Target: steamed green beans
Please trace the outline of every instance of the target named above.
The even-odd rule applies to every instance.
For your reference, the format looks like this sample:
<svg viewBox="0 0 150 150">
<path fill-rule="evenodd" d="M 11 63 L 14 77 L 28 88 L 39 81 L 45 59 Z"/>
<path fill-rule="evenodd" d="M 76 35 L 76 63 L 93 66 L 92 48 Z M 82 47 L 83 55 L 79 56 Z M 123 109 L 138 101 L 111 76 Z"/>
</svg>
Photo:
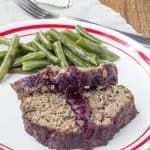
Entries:
<svg viewBox="0 0 150 150">
<path fill-rule="evenodd" d="M 76 31 L 82 36 L 94 42 L 94 43 L 101 44 L 101 43 L 100 39 L 99 39 L 86 31 L 82 26 L 78 25 L 76 27 Z"/>
<path fill-rule="evenodd" d="M 49 31 L 50 34 L 55 40 L 60 41 L 61 41 L 63 45 L 67 47 L 70 51 L 75 54 L 82 59 L 83 59 L 88 62 L 96 66 L 97 65 L 96 58 L 96 54 L 92 53 L 89 53 L 75 44 L 75 43 L 62 34 L 57 31 L 58 30 L 52 29 L 50 30 Z"/>
<path fill-rule="evenodd" d="M 64 30 L 61 32 L 61 33 L 70 39 L 75 42 L 80 38 L 80 34 L 74 32 L 70 30 L 66 30 L 68 29 Z"/>
<path fill-rule="evenodd" d="M 4 51 L 0 51 L 0 81 L 3 79 L 6 73 L 20 73 L 18 74 L 34 73 L 51 64 L 58 65 L 61 67 L 66 68 L 72 65 L 79 66 L 77 67 L 87 68 L 100 65 L 99 64 L 111 63 L 119 59 L 119 56 L 112 52 L 108 50 L 108 49 L 101 41 L 101 40 L 89 33 L 86 29 L 79 25 L 77 25 L 75 31 L 70 30 L 66 29 L 60 32 L 54 29 L 51 29 L 45 32 L 40 31 L 35 34 L 35 38 L 27 43 L 20 42 L 18 34 L 11 39 L 4 37 L 0 37 L 0 44 L 8 46 L 8 50 Z"/>
<path fill-rule="evenodd" d="M 0 51 L 0 60 L 4 58 L 7 53 L 7 51 Z"/>
<path fill-rule="evenodd" d="M 101 55 L 103 60 L 109 60 L 107 61 L 113 62 L 119 59 L 120 57 L 114 53 L 110 51 L 109 51 L 107 47 L 103 45 L 100 45 L 102 55 Z"/>
<path fill-rule="evenodd" d="M 37 46 L 33 43 L 33 41 L 26 44 L 30 47 L 31 47 L 37 51 L 38 51 L 38 50 Z"/>
<path fill-rule="evenodd" d="M 120 58 L 114 53 L 108 50 L 105 46 L 94 43 L 91 41 L 85 38 L 81 37 L 80 37 L 78 41 L 76 41 L 76 44 L 85 49 L 89 51 L 90 52 L 96 53 L 101 59 L 106 60 L 112 61 L 112 62 L 117 60 L 118 59 Z"/>
<path fill-rule="evenodd" d="M 50 36 L 49 31 L 50 30 L 47 31 L 44 33 L 46 38 L 48 38 L 46 39 L 52 43 L 56 41 Z"/>
<path fill-rule="evenodd" d="M 33 43 L 37 46 L 39 50 L 43 51 L 45 53 L 48 60 L 53 63 L 56 64 L 58 63 L 58 58 L 55 56 L 42 45 L 36 41 L 34 39 Z"/>
<path fill-rule="evenodd" d="M 58 41 L 53 44 L 53 45 L 55 53 L 60 63 L 60 66 L 64 68 L 69 66 L 65 56 L 64 53 L 64 52 L 61 45 L 60 41 Z"/>
<path fill-rule="evenodd" d="M 20 42 L 19 45 L 23 50 L 31 52 L 33 52 L 37 50 L 31 47 L 26 44 Z M 8 45 L 9 47 L 10 43 L 10 40 L 4 37 L 0 37 L 0 44 Z M 18 49 L 19 49 L 19 48 L 18 47 Z"/>
<path fill-rule="evenodd" d="M 4 37 L 1 37 L 0 35 L 0 44 L 9 45 L 10 44 L 10 40 Z"/>
<path fill-rule="evenodd" d="M 30 53 L 29 53 L 23 56 L 16 59 L 13 64 L 12 67 L 16 67 L 21 66 L 23 62 L 31 60 L 41 59 L 46 58 L 46 54 L 42 51 L 36 51 L 38 52 Z"/>
<path fill-rule="evenodd" d="M 51 43 L 46 37 L 43 32 L 39 31 L 41 32 L 37 32 L 36 34 L 37 38 L 43 45 L 44 46 L 49 50 L 52 50 L 53 48 Z"/>
<path fill-rule="evenodd" d="M 82 26 L 78 25 L 76 27 L 76 31 L 82 36 L 94 42 L 94 43 L 101 44 L 101 41 L 96 37 L 87 32 Z"/>
<path fill-rule="evenodd" d="M 34 52 L 38 50 L 32 47 L 27 45 L 28 44 L 20 43 L 20 47 L 24 50 L 31 52 Z"/>
<path fill-rule="evenodd" d="M 0 65 L 1 65 L 3 61 L 1 59 L 0 61 Z"/>
<path fill-rule="evenodd" d="M 108 64 L 113 63 L 111 61 L 107 60 L 102 60 L 101 58 L 97 57 L 97 60 L 96 58 L 98 65 L 103 64 Z"/>
<path fill-rule="evenodd" d="M 23 71 L 22 68 L 14 68 L 10 69 L 8 73 L 13 74 L 32 74 L 37 72 L 41 70 L 41 68 L 36 69 L 29 71 Z"/>
<path fill-rule="evenodd" d="M 63 48 L 66 56 L 68 59 L 70 61 L 75 65 L 79 67 L 85 68 L 86 67 L 91 67 L 92 65 L 85 61 L 81 59 L 71 52 L 72 51 L 67 50 L 67 48 Z"/>
<path fill-rule="evenodd" d="M 0 67 L 0 81 L 2 81 L 2 80 L 6 74 L 9 70 L 10 66 L 12 63 L 15 57 L 17 50 L 19 42 L 19 37 L 20 36 L 16 35 L 15 36 L 14 35 L 12 39 L 11 39 L 9 48 L 7 53 Z"/>
<path fill-rule="evenodd" d="M 30 71 L 35 69 L 42 68 L 46 67 L 46 66 L 51 64 L 49 61 L 45 60 L 35 60 L 33 61 L 27 61 L 22 63 L 22 70 L 25 71 Z"/>
</svg>

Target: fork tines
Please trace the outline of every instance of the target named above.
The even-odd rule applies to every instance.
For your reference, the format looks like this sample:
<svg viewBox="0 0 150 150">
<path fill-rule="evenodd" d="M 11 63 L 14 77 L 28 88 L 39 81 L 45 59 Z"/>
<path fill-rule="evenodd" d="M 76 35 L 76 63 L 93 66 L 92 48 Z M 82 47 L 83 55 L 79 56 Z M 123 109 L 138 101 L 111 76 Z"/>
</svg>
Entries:
<svg viewBox="0 0 150 150">
<path fill-rule="evenodd" d="M 41 8 L 29 0 L 14 0 L 16 3 L 18 5 L 24 10 L 33 16 L 33 17 L 41 19 L 48 18 L 56 17 L 59 16 L 55 14 L 47 11 Z"/>
</svg>

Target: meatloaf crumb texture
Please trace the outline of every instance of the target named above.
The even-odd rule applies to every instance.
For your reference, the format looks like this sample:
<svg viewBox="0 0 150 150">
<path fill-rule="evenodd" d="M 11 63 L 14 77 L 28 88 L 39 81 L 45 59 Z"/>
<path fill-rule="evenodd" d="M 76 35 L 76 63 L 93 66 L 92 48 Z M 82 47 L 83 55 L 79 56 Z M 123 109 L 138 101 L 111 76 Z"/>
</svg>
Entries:
<svg viewBox="0 0 150 150">
<path fill-rule="evenodd" d="M 75 115 L 72 111 L 70 107 L 66 102 L 65 95 L 58 93 L 48 93 L 42 94 L 38 93 L 34 93 L 34 94 L 30 96 L 23 99 L 21 103 L 21 108 L 26 131 L 37 139 L 41 143 L 47 146 L 51 149 L 68 149 L 83 148 L 84 142 L 83 134 L 75 123 Z M 91 120 L 98 126 L 95 138 L 92 146 L 99 146 L 107 144 L 108 140 L 112 139 L 115 133 L 119 131 L 122 127 L 129 123 L 135 116 L 137 113 L 137 111 L 134 104 L 134 100 L 133 96 L 129 90 L 125 87 L 121 85 L 116 85 L 103 89 L 98 88 L 95 90 L 91 90 L 83 93 L 88 99 L 92 112 Z"/>
</svg>

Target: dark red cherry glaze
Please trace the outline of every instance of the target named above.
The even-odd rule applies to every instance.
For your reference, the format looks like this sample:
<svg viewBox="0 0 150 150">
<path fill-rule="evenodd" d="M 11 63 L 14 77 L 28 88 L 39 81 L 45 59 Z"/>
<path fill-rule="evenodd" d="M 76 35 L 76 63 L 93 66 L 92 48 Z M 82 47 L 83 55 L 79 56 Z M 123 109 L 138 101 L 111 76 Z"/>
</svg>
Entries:
<svg viewBox="0 0 150 150">
<path fill-rule="evenodd" d="M 76 92 L 74 93 L 67 93 L 67 102 L 70 106 L 72 110 L 76 115 L 76 121 L 75 119 L 76 124 L 81 130 L 84 135 L 85 145 L 84 144 L 85 149 L 90 150 L 94 149 L 93 148 L 92 145 L 93 141 L 96 131 L 96 125 L 91 121 L 90 116 L 91 118 L 91 114 L 92 112 L 91 111 L 86 97 L 81 94 L 81 93 Z"/>
<path fill-rule="evenodd" d="M 92 113 L 89 105 L 88 102 L 87 98 L 82 94 L 81 88 L 80 88 L 82 83 L 80 74 L 79 70 L 73 67 L 72 67 L 61 77 L 61 81 L 64 81 L 64 85 L 65 89 L 67 102 L 70 106 L 72 110 L 76 115 L 76 121 L 75 119 L 76 124 L 81 130 L 84 136 L 85 143 L 84 148 L 88 150 L 92 150 L 93 149 L 92 145 L 93 141 L 96 131 L 96 125 L 92 122 L 90 118 Z"/>
<path fill-rule="evenodd" d="M 39 92 L 43 93 L 48 92 L 60 92 L 66 95 L 67 102 L 70 106 L 72 110 L 76 115 L 76 119 L 75 121 L 77 126 L 79 126 L 81 130 L 84 135 L 85 141 L 85 149 L 89 150 L 93 149 L 93 140 L 95 136 L 97 130 L 97 126 L 90 120 L 92 112 L 88 103 L 88 99 L 82 94 L 84 90 L 94 89 L 98 87 L 99 86 L 106 87 L 110 85 L 116 85 L 118 80 L 117 75 L 117 69 L 114 65 L 108 64 L 106 64 L 99 67 L 88 69 L 83 70 L 78 68 L 74 66 L 70 67 L 64 72 L 58 74 L 58 70 L 56 73 L 51 67 L 48 67 L 46 71 L 40 72 L 38 74 L 25 78 L 25 79 L 15 83 L 17 88 L 16 89 L 20 95 L 20 97 L 29 95 L 36 91 Z"/>
</svg>

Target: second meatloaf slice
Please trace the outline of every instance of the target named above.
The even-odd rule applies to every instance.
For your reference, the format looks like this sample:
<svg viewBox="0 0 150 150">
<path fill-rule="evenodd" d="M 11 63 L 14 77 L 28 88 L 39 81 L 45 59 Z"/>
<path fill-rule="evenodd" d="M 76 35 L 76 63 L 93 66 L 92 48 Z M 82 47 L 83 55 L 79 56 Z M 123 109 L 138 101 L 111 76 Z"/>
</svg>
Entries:
<svg viewBox="0 0 150 150">
<path fill-rule="evenodd" d="M 32 95 L 25 98 L 21 102 L 21 108 L 26 131 L 33 136 L 41 143 L 49 147 L 49 149 L 69 149 L 84 148 L 84 141 L 83 134 L 79 128 L 75 123 L 75 115 L 66 101 L 64 94 L 58 93 L 53 93 L 35 93 Z M 104 89 L 96 88 L 98 89 L 88 91 L 83 93 L 87 98 L 89 102 L 92 112 L 91 120 L 98 126 L 97 131 L 93 141 L 93 147 L 107 144 L 108 140 L 112 139 L 115 133 L 117 132 L 134 118 L 137 112 L 135 107 L 133 95 L 131 93 L 127 88 L 121 85 L 115 86 L 115 85 Z"/>
</svg>

